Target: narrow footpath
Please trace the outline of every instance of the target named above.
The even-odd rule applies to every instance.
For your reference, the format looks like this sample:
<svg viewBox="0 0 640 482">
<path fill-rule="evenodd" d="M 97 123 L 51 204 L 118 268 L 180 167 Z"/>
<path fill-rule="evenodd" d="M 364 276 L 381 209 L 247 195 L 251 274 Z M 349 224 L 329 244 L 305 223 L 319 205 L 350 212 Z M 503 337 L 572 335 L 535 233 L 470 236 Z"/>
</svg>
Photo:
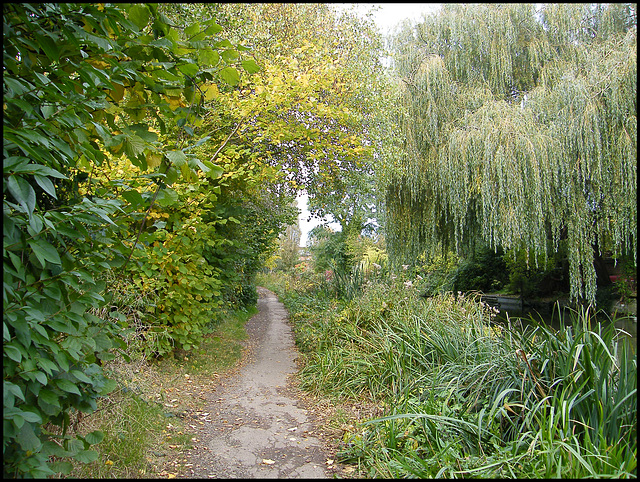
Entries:
<svg viewBox="0 0 640 482">
<path fill-rule="evenodd" d="M 250 346 L 246 360 L 239 370 L 224 381 L 209 395 L 208 408 L 210 421 L 204 426 L 198 444 L 187 454 L 192 467 L 189 477 L 208 478 L 331 478 L 331 469 L 327 467 L 327 452 L 318 436 L 310 415 L 302 406 L 290 379 L 296 370 L 296 351 L 286 309 L 271 291 L 258 286 L 258 312 L 246 324 Z"/>
</svg>

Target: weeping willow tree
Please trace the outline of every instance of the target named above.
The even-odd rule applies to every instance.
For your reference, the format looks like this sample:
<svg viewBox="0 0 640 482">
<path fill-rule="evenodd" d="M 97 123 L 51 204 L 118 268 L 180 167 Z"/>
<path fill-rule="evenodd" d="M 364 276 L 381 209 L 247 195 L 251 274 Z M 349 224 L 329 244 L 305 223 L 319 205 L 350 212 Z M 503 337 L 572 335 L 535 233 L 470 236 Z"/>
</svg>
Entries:
<svg viewBox="0 0 640 482">
<path fill-rule="evenodd" d="M 479 240 L 507 250 L 524 250 L 531 259 L 545 258 L 563 239 L 568 244 L 571 298 L 595 302 L 597 272 L 593 262 L 606 250 L 637 259 L 637 25 L 635 4 L 479 5 L 445 5 L 440 13 L 414 26 L 405 25 L 393 38 L 394 65 L 398 79 L 399 121 L 405 144 L 402 155 L 384 175 L 387 242 L 390 253 L 398 262 L 410 262 L 420 254 L 452 248 L 462 252 Z"/>
</svg>

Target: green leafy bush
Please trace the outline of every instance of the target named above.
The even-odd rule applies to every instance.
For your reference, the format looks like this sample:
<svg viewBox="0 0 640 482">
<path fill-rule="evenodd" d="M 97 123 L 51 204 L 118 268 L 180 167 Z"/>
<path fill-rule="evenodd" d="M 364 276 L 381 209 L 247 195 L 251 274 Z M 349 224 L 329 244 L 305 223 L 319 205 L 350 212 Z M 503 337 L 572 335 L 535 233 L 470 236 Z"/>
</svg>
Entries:
<svg viewBox="0 0 640 482">
<path fill-rule="evenodd" d="M 48 464 L 49 456 L 64 454 L 86 462 L 96 455 L 88 446 L 100 441 L 100 433 L 77 439 L 67 433 L 72 411 L 90 412 L 96 409 L 96 398 L 109 392 L 115 385 L 102 374 L 100 363 L 114 355 L 109 351 L 118 345 L 119 329 L 111 320 L 98 318 L 91 311 L 105 304 L 105 284 L 99 280 L 101 272 L 122 262 L 124 247 L 117 240 L 121 230 L 114 221 L 121 210 L 121 202 L 107 198 L 84 198 L 78 195 L 79 176 L 75 166 L 82 161 L 100 165 L 105 159 L 98 143 L 108 136 L 97 119 L 98 112 L 106 108 L 106 98 L 112 85 L 131 77 L 131 73 L 98 70 L 92 63 L 107 60 L 122 48 L 110 39 L 109 30 L 120 29 L 124 39 L 136 33 L 120 9 L 60 4 L 43 6 L 13 4 L 3 9 L 4 47 L 3 239 L 4 288 L 3 293 L 3 373 L 4 383 L 3 448 L 5 476 L 43 477 L 69 468 Z M 49 423 L 63 427 L 63 435 L 55 438 L 45 428 Z"/>
<path fill-rule="evenodd" d="M 169 232 L 162 230 L 156 231 L 154 243 L 135 257 L 141 265 L 135 267 L 136 277 L 133 282 L 141 292 L 148 291 L 158 294 L 154 313 L 147 315 L 147 324 L 149 332 L 144 335 L 148 342 L 143 349 L 149 355 L 162 356 L 176 349 L 190 350 L 192 346 L 198 345 L 204 335 L 210 331 L 210 325 L 216 318 L 216 312 L 221 304 L 221 282 L 216 270 L 209 265 L 201 254 L 202 249 L 189 234 L 188 225 L 186 229 Z M 165 336 L 153 336 L 158 333 L 165 333 Z"/>
<path fill-rule="evenodd" d="M 186 103 L 199 104 L 204 95 L 194 93 L 194 85 L 220 79 L 208 69 L 220 63 L 220 78 L 235 85 L 240 74 L 230 65 L 233 55 L 221 60 L 218 51 L 234 51 L 216 35 L 222 28 L 210 20 L 189 27 L 192 37 L 184 40 L 154 5 L 66 4 L 7 4 L 3 9 L 3 374 L 4 395 L 3 436 L 4 476 L 43 477 L 70 470 L 66 464 L 51 464 L 50 456 L 72 456 L 86 463 L 96 456 L 89 447 L 102 439 L 98 432 L 81 438 L 68 433 L 73 413 L 95 411 L 97 398 L 108 393 L 114 385 L 102 372 L 101 362 L 110 359 L 122 342 L 118 311 L 105 312 L 111 290 L 102 279 L 105 272 L 127 265 L 134 245 L 144 241 L 135 236 L 142 212 L 154 201 L 171 203 L 173 191 L 167 188 L 180 177 L 196 180 L 195 170 L 214 172 L 221 170 L 209 162 L 199 161 L 169 135 L 182 140 L 192 135 L 197 112 Z M 111 179 L 99 179 L 113 161 L 124 156 L 153 188 L 138 192 L 124 172 Z M 202 286 L 179 269 L 195 269 L 200 258 L 184 256 L 176 266 L 192 296 L 219 288 L 218 281 Z M 159 245 L 155 260 L 142 266 L 152 273 L 161 256 L 168 254 Z M 189 342 L 176 323 L 172 334 L 183 344 Z M 50 425 L 61 426 L 62 436 L 47 431 Z M 253 72 L 255 64 L 241 64 Z M 157 280 L 162 289 L 168 280 Z"/>
<path fill-rule="evenodd" d="M 487 247 L 478 248 L 473 255 L 466 259 L 463 259 L 456 270 L 454 276 L 454 290 L 466 291 L 471 290 L 488 292 L 500 290 L 508 281 L 508 273 L 502 250 L 495 251 L 494 249 Z"/>
<path fill-rule="evenodd" d="M 345 233 L 340 232 L 333 232 L 330 228 L 320 225 L 312 229 L 309 236 L 311 242 L 309 250 L 313 257 L 313 264 L 315 272 L 322 272 L 337 267 L 342 272 L 348 272 L 353 264 L 352 256 L 348 252 Z"/>
<path fill-rule="evenodd" d="M 454 253 L 449 252 L 446 256 L 439 255 L 435 256 L 426 264 L 422 263 L 415 268 L 416 273 L 424 279 L 424 283 L 422 283 L 422 296 L 431 296 L 448 291 L 454 291 L 454 287 L 456 270 L 460 261 L 459 257 Z"/>
</svg>

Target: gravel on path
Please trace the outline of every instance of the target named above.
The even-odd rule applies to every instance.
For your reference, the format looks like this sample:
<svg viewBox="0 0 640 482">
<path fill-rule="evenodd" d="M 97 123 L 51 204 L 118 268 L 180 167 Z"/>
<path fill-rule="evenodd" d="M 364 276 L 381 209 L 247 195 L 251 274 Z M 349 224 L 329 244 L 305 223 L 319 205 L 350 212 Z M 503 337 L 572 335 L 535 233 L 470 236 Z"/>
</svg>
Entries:
<svg viewBox="0 0 640 482">
<path fill-rule="evenodd" d="M 249 337 L 249 349 L 242 367 L 222 383 L 209 395 L 208 408 L 209 418 L 203 426 L 200 441 L 188 454 L 192 466 L 190 477 L 205 478 L 328 478 L 336 470 L 307 410 L 302 407 L 296 388 L 292 386 L 291 377 L 296 371 L 296 351 L 287 312 L 274 293 L 259 286 L 258 313 L 247 322 L 246 327 Z"/>
</svg>

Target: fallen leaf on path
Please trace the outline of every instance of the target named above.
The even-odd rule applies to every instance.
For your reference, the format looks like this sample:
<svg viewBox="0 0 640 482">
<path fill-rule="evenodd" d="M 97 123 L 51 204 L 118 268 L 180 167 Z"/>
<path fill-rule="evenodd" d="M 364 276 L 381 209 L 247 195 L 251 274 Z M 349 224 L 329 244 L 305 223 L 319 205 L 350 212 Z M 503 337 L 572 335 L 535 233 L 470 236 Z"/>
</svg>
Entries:
<svg viewBox="0 0 640 482">
<path fill-rule="evenodd" d="M 270 459 L 263 459 L 262 462 L 262 464 L 268 465 L 272 465 L 275 464 L 275 461 Z"/>
</svg>

